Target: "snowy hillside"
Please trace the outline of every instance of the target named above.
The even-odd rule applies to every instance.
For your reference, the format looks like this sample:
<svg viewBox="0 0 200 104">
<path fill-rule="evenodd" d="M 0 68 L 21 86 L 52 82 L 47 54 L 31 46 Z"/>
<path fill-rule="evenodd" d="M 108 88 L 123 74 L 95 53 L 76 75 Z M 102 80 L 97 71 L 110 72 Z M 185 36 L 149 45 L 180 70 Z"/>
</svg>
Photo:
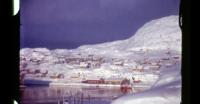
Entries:
<svg viewBox="0 0 200 104">
<path fill-rule="evenodd" d="M 88 45 L 82 46 L 78 48 L 81 51 L 88 52 L 98 54 L 107 54 L 116 56 L 125 56 L 131 54 L 128 52 L 132 51 L 136 51 L 142 49 L 164 50 L 166 49 L 175 50 L 180 52 L 181 50 L 181 31 L 178 25 L 178 16 L 177 16 L 171 15 L 173 16 L 164 17 L 159 19 L 153 20 L 145 24 L 131 37 L 129 39 L 116 41 L 112 42 L 105 43 L 94 45 Z M 119 55 L 119 53 L 123 53 L 121 54 Z M 109 53 L 112 52 L 112 54 Z"/>
<path fill-rule="evenodd" d="M 159 19 L 153 20 L 147 23 L 138 30 L 134 36 L 130 38 L 128 42 L 129 42 L 126 46 L 128 47 L 125 47 L 129 50 L 133 49 L 133 51 L 135 47 L 143 47 L 151 49 L 165 49 L 170 48 L 168 49 L 174 50 L 181 51 L 181 31 L 178 24 L 178 16 L 170 16 L 168 17 L 164 17 Z"/>
</svg>

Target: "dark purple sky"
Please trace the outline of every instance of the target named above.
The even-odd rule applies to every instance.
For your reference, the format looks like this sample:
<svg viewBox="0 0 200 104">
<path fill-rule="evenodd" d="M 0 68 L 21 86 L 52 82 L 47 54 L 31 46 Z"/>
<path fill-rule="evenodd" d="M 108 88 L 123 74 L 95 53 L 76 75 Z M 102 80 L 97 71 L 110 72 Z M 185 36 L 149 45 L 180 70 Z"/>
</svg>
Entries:
<svg viewBox="0 0 200 104">
<path fill-rule="evenodd" d="M 140 27 L 145 23 L 153 19 L 175 14 L 178 14 L 179 8 L 179 0 L 21 0 L 21 6 L 20 10 L 21 14 L 21 48 L 28 47 L 46 47 L 50 49 L 61 48 L 76 48 L 81 45 L 86 44 L 93 44 L 111 41 L 125 39 L 131 37 L 136 31 Z"/>
</svg>

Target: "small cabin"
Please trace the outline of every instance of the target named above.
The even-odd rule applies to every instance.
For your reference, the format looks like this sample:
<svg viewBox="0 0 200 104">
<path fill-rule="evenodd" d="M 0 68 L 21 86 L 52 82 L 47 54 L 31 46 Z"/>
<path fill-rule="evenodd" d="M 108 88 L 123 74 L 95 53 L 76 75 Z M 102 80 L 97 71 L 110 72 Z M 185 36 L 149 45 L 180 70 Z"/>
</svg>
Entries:
<svg viewBox="0 0 200 104">
<path fill-rule="evenodd" d="M 120 61 L 115 61 L 117 62 L 113 62 L 113 64 L 119 66 L 123 66 L 124 64 L 124 62 Z"/>
<path fill-rule="evenodd" d="M 149 68 L 153 70 L 157 70 L 162 66 L 158 65 L 150 65 Z"/>
<path fill-rule="evenodd" d="M 159 65 L 159 63 L 157 62 L 151 62 L 150 64 L 154 66 Z"/>
<path fill-rule="evenodd" d="M 136 80 L 135 77 L 132 77 L 132 79 L 133 83 L 137 84 L 143 82 L 139 79 Z"/>
<path fill-rule="evenodd" d="M 34 72 L 34 74 L 37 74 L 42 72 L 38 69 L 37 68 Z"/>
<path fill-rule="evenodd" d="M 177 56 L 173 56 L 174 59 L 179 59 L 181 57 Z"/>
<path fill-rule="evenodd" d="M 61 74 L 58 74 L 57 78 L 61 79 L 64 78 L 64 74 L 60 73 Z"/>
<path fill-rule="evenodd" d="M 83 68 L 87 68 L 88 64 L 89 63 L 84 62 L 80 62 L 80 67 Z"/>
<path fill-rule="evenodd" d="M 143 72 L 144 70 L 144 66 L 140 65 L 135 66 L 132 70 L 135 71 Z"/>
<path fill-rule="evenodd" d="M 54 75 L 53 75 L 51 76 L 50 77 L 50 78 L 55 79 L 58 77 Z"/>
<path fill-rule="evenodd" d="M 30 74 L 34 74 L 34 70 L 32 69 L 27 69 L 27 73 Z"/>
<path fill-rule="evenodd" d="M 43 74 L 48 74 L 48 70 L 41 70 L 40 72 Z"/>
<path fill-rule="evenodd" d="M 80 73 L 77 74 L 79 75 L 73 75 L 69 77 L 71 78 L 80 78 Z"/>
<path fill-rule="evenodd" d="M 35 77 L 41 77 L 43 75 L 41 73 L 37 73 L 36 75 L 35 73 Z"/>
<path fill-rule="evenodd" d="M 170 60 L 169 57 L 165 57 L 167 58 L 162 58 L 162 60 Z"/>
<path fill-rule="evenodd" d="M 170 67 L 174 64 L 172 63 L 166 63 L 165 65 L 166 67 Z"/>
</svg>

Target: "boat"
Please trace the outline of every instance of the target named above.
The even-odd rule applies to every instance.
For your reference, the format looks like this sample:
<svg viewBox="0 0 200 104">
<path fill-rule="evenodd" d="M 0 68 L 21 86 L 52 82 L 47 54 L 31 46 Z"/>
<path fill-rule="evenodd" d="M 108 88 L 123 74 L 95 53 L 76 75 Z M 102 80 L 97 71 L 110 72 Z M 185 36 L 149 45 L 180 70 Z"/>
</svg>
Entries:
<svg viewBox="0 0 200 104">
<path fill-rule="evenodd" d="M 33 86 L 35 85 L 38 86 L 36 85 L 41 86 L 49 86 L 49 84 L 53 81 L 46 80 L 32 79 L 24 79 L 23 85 L 24 84 L 26 86 Z"/>
</svg>

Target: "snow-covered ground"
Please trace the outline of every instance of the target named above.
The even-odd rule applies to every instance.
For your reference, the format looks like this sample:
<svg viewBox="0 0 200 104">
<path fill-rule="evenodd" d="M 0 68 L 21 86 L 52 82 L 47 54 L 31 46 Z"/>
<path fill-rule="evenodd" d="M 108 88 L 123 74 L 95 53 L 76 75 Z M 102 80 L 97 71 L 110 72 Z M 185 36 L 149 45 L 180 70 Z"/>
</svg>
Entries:
<svg viewBox="0 0 200 104">
<path fill-rule="evenodd" d="M 145 24 L 131 37 L 125 40 L 120 40 L 112 42 L 105 43 L 92 45 L 83 45 L 76 49 L 61 49 L 51 50 L 44 48 L 25 48 L 20 50 L 20 71 L 21 79 L 33 79 L 50 80 L 55 83 L 81 83 L 81 81 L 98 79 L 102 78 L 107 79 L 122 79 L 126 78 L 131 80 L 132 88 L 136 87 L 149 86 L 144 91 L 139 93 L 127 95 L 120 98 L 113 102 L 113 104 L 142 104 L 146 103 L 151 104 L 179 104 L 181 99 L 181 77 L 180 73 L 181 65 L 181 31 L 178 25 L 178 16 L 172 16 L 164 17 L 159 19 L 153 20 Z M 133 78 L 135 81 L 134 83 Z"/>
<path fill-rule="evenodd" d="M 142 104 L 146 103 L 151 104 L 180 104 L 181 100 L 181 77 L 180 68 L 180 64 L 175 66 L 174 66 L 171 68 L 165 69 L 161 69 L 160 77 L 156 83 L 148 90 L 141 92 L 142 93 L 131 94 L 124 96 L 112 102 L 114 103 L 111 104 Z"/>
<path fill-rule="evenodd" d="M 120 98 L 112 102 L 114 103 L 111 104 L 146 104 L 144 103 L 153 104 L 180 104 L 181 100 L 181 63 L 180 60 L 177 64 L 173 65 L 170 67 L 164 67 L 160 68 L 160 74 L 158 79 L 151 88 L 147 90 L 140 93 L 132 94 L 127 95 Z M 181 35 L 180 30 L 178 26 L 178 17 L 173 16 L 169 17 L 162 18 L 159 20 L 154 20 L 144 25 L 144 32 L 142 27 L 138 32 L 139 32 L 148 33 L 148 29 L 152 29 L 157 33 L 164 33 L 165 37 L 168 42 L 172 41 L 170 44 L 171 49 L 175 50 L 181 53 L 181 42 L 176 43 L 173 41 L 177 40 L 181 41 Z M 159 29 L 157 30 L 154 26 L 158 26 Z M 144 42 L 144 44 L 148 44 L 150 42 Z M 151 28 L 152 23 L 155 23 L 155 25 L 154 24 Z M 167 38 L 168 36 L 168 35 L 172 38 Z M 166 63 L 166 66 L 170 64 Z M 148 26 L 149 24 L 149 28 Z M 162 30 L 161 28 L 162 26 Z"/>
</svg>

